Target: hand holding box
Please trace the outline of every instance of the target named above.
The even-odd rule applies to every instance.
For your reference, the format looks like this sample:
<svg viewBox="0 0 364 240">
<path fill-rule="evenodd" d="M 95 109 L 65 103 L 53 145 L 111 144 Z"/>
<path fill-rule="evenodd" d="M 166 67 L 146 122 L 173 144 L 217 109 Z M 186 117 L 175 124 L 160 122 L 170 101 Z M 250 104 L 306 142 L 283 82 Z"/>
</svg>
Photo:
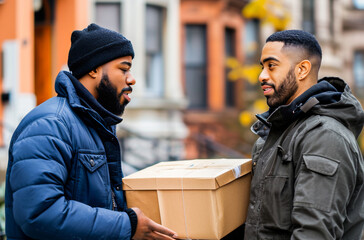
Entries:
<svg viewBox="0 0 364 240">
<path fill-rule="evenodd" d="M 138 207 L 149 217 L 153 220 L 177 232 L 179 238 L 202 239 L 220 239 L 244 223 L 249 202 L 251 162 L 251 159 L 203 159 L 199 160 L 173 161 L 160 163 L 123 178 L 123 184 L 127 199 L 128 207 Z"/>
</svg>

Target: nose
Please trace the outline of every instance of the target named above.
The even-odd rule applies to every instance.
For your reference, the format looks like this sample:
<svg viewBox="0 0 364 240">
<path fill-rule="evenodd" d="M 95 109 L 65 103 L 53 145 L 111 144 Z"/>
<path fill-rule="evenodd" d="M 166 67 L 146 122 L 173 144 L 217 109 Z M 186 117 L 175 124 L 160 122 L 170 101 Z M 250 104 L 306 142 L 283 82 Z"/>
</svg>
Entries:
<svg viewBox="0 0 364 240">
<path fill-rule="evenodd" d="M 266 70 L 263 68 L 263 70 L 261 72 L 259 76 L 259 80 L 260 82 L 264 82 L 268 81 L 269 77 L 269 76 Z"/>
<path fill-rule="evenodd" d="M 133 75 L 129 72 L 126 80 L 127 85 L 135 85 L 136 81 Z"/>
</svg>

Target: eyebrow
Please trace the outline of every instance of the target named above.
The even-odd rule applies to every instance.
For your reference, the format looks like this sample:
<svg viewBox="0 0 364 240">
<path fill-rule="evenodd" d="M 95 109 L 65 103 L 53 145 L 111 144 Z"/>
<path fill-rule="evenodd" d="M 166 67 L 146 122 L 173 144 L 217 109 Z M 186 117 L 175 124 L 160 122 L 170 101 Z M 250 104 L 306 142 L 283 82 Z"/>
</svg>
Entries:
<svg viewBox="0 0 364 240">
<path fill-rule="evenodd" d="M 268 57 L 266 58 L 261 62 L 260 60 L 260 65 L 262 65 L 266 62 L 272 60 L 279 62 L 280 61 L 276 58 L 272 57 Z"/>
<path fill-rule="evenodd" d="M 123 65 L 124 64 L 129 66 L 130 68 L 132 65 L 130 62 L 124 61 L 119 64 Z"/>
</svg>

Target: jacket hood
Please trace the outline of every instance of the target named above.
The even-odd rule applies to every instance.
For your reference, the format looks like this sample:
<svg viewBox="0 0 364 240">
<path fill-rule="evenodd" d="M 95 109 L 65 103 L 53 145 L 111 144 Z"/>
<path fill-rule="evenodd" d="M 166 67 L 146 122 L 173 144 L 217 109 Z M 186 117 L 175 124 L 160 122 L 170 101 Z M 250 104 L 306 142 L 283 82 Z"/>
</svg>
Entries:
<svg viewBox="0 0 364 240">
<path fill-rule="evenodd" d="M 312 112 L 315 114 L 320 115 L 332 117 L 340 122 L 351 131 L 357 138 L 362 130 L 364 123 L 364 111 L 359 101 L 355 97 L 352 93 L 349 86 L 341 79 L 336 77 L 324 77 L 319 82 L 325 81 L 327 82 L 336 88 L 338 92 L 342 93 L 339 101 L 333 103 L 325 104 L 320 104 L 312 108 Z"/>
<path fill-rule="evenodd" d="M 263 131 L 262 128 L 268 129 L 273 125 L 277 127 L 285 127 L 306 113 L 317 115 L 329 116 L 337 120 L 350 130 L 357 137 L 358 137 L 363 127 L 364 121 L 364 111 L 359 101 L 355 98 L 347 84 L 342 79 L 335 77 L 326 77 L 319 80 L 318 83 L 313 86 L 297 98 L 290 104 L 281 106 L 275 109 L 270 109 L 265 113 L 257 115 L 258 120 L 252 127 L 252 131 L 262 137 L 267 136 L 267 131 Z"/>
<path fill-rule="evenodd" d="M 58 95 L 58 96 L 67 98 L 69 102 L 72 107 L 77 108 L 85 109 L 86 108 L 82 106 L 79 96 L 77 94 L 75 87 L 74 87 L 69 75 L 68 76 L 66 71 L 62 71 L 57 75 L 55 83 L 55 90 Z"/>
</svg>

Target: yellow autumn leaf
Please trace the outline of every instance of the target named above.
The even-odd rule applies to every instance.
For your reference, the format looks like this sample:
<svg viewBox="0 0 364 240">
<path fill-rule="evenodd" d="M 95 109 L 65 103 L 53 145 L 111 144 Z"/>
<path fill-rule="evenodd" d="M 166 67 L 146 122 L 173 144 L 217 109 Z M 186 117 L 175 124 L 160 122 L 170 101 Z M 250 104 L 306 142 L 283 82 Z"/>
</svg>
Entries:
<svg viewBox="0 0 364 240">
<path fill-rule="evenodd" d="M 250 126 L 253 120 L 253 118 L 252 113 L 251 113 L 248 111 L 242 111 L 244 112 L 240 113 L 239 120 L 240 124 L 245 127 L 246 127 Z"/>
<path fill-rule="evenodd" d="M 238 70 L 240 69 L 236 69 L 231 71 L 228 73 L 228 80 L 231 81 L 235 81 L 239 79 L 240 77 L 241 79 L 241 75 L 240 75 Z"/>
<path fill-rule="evenodd" d="M 279 0 L 253 0 L 245 6 L 242 12 L 243 16 L 247 18 L 253 18 L 260 19 L 263 24 L 269 23 L 277 30 L 281 30 L 285 29 L 288 25 L 290 21 L 290 13 L 286 9 L 283 1 Z"/>
<path fill-rule="evenodd" d="M 259 75 L 261 71 L 261 67 L 258 65 L 248 65 L 250 66 L 245 66 L 244 65 L 242 74 L 245 79 L 251 84 L 253 85 L 257 83 Z"/>
<path fill-rule="evenodd" d="M 261 69 L 260 65 L 254 64 L 256 65 L 251 65 L 243 66 L 239 65 L 238 67 L 237 65 L 238 62 L 233 60 L 234 59 L 229 59 L 229 65 L 232 66 L 237 66 L 231 69 L 228 74 L 228 80 L 233 81 L 235 81 L 239 79 L 244 79 L 248 81 L 249 83 L 253 85 L 257 83 L 259 74 L 260 74 L 261 70 Z"/>
<path fill-rule="evenodd" d="M 226 66 L 229 68 L 233 69 L 241 66 L 241 64 L 236 58 L 230 57 L 228 58 L 227 58 L 226 62 Z"/>
<path fill-rule="evenodd" d="M 266 0 L 253 0 L 244 7 L 242 11 L 243 16 L 247 18 L 256 18 L 260 19 L 263 18 L 266 13 L 266 7 L 265 9 Z"/>
</svg>

